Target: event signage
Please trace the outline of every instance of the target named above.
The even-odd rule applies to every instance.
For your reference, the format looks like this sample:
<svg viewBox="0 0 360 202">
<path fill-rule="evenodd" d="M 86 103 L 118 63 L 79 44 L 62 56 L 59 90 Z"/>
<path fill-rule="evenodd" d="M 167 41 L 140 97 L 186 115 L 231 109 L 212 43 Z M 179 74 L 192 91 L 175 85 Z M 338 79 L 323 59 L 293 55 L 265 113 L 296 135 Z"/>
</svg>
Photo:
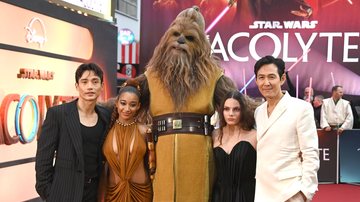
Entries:
<svg viewBox="0 0 360 202">
<path fill-rule="evenodd" d="M 338 150 L 337 145 L 337 132 L 334 130 L 329 132 L 322 130 L 318 130 L 319 146 L 319 151 L 320 167 L 318 173 L 318 181 L 321 182 L 335 183 L 338 182 L 338 171 L 337 164 L 338 159 L 337 150 Z"/>
<path fill-rule="evenodd" d="M 1 201 L 20 201 L 39 200 L 35 188 L 35 159 L 37 142 L 46 113 L 50 107 L 74 100 L 78 95 L 75 85 L 75 71 L 80 64 L 93 62 L 98 64 L 104 71 L 104 89 L 100 96 L 98 101 L 104 101 L 108 98 L 115 95 L 116 87 L 116 61 L 111 59 L 116 58 L 116 40 L 117 28 L 109 22 L 83 16 L 45 1 L 36 2 L 28 1 L 7 0 L 9 1 L 0 1 L 0 59 L 1 63 L 0 86 L 0 189 Z M 17 188 L 21 188 L 21 194 L 19 194 Z"/>
<path fill-rule="evenodd" d="M 161 38 L 171 23 L 182 10 L 197 5 L 205 20 L 205 32 L 208 36 L 213 54 L 219 57 L 226 76 L 230 77 L 241 91 L 246 87 L 248 96 L 259 96 L 255 82 L 254 71 L 254 64 L 260 58 L 267 55 L 282 58 L 285 62 L 286 70 L 290 79 L 296 86 L 298 97 L 302 97 L 302 93 L 305 87 L 310 86 L 317 92 L 330 92 L 332 87 L 337 84 L 343 86 L 344 94 L 360 96 L 360 88 L 357 87 L 360 82 L 360 70 L 359 66 L 360 48 L 360 3 L 351 1 L 313 0 L 298 1 L 290 0 L 286 1 L 280 0 L 235 1 L 231 0 L 205 1 L 190 0 L 186 1 L 174 0 L 169 1 L 149 0 L 142 0 L 141 9 L 141 32 L 140 40 L 147 43 L 141 43 L 140 53 L 141 57 L 140 64 L 140 71 L 144 69 L 153 54 L 152 50 L 158 45 Z"/>
<path fill-rule="evenodd" d="M 340 149 L 339 153 L 340 163 L 340 182 L 345 183 L 355 183 L 359 184 L 360 182 L 360 174 L 359 170 L 360 166 L 360 130 L 356 129 L 358 130 L 345 130 L 339 139 L 339 145 Z"/>
<path fill-rule="evenodd" d="M 45 43 L 47 41 L 46 32 L 45 26 L 43 21 L 39 18 L 35 17 L 36 18 L 32 18 L 28 25 L 25 28 L 27 32 L 26 37 L 26 41 L 29 43 L 38 43 L 41 48 Z M 35 23 L 39 23 L 41 30 L 40 32 L 33 27 L 34 22 Z M 39 33 L 41 34 L 38 34 Z"/>
<path fill-rule="evenodd" d="M 45 52 L 49 54 L 61 55 L 62 56 L 86 60 L 90 59 L 94 51 L 94 44 L 92 35 L 88 29 L 74 24 L 34 12 L 8 4 L 0 1 L 0 25 L 1 29 L 0 40 L 0 44 L 5 44 L 11 46 Z M 76 46 L 73 44 L 79 44 Z"/>
</svg>

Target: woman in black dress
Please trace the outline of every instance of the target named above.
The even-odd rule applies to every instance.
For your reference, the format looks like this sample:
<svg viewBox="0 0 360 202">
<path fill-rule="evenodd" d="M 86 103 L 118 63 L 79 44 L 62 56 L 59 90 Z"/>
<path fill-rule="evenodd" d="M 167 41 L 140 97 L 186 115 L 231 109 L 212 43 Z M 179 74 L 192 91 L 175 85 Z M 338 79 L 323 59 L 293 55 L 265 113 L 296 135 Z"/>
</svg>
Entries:
<svg viewBox="0 0 360 202">
<path fill-rule="evenodd" d="M 214 130 L 213 135 L 213 146 L 216 168 L 216 179 L 213 191 L 212 198 L 213 202 L 254 202 L 255 186 L 256 154 L 256 132 L 254 129 L 255 120 L 254 119 L 253 113 L 243 95 L 238 90 L 227 94 L 223 101 L 219 111 L 220 125 L 219 129 Z"/>
</svg>

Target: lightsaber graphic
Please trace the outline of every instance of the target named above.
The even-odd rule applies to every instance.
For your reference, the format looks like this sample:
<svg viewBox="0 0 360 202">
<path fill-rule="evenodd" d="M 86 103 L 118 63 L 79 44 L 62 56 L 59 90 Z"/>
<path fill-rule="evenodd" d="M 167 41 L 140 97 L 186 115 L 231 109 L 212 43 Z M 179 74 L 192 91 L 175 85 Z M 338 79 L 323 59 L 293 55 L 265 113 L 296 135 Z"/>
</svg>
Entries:
<svg viewBox="0 0 360 202">
<path fill-rule="evenodd" d="M 331 77 L 333 86 L 335 86 L 335 81 L 333 72 L 331 72 Z"/>
<path fill-rule="evenodd" d="M 308 49 L 302 56 L 298 58 L 298 59 L 294 64 L 289 67 L 287 71 L 289 72 L 301 61 L 303 57 L 309 53 L 311 49 Z"/>
<path fill-rule="evenodd" d="M 324 8 L 333 4 L 339 1 L 340 0 L 335 0 L 333 1 L 332 1 L 328 3 L 323 5 L 322 8 Z M 354 5 L 353 4 L 352 0 L 347 0 L 347 1 L 350 5 Z"/>
<path fill-rule="evenodd" d="M 296 98 L 298 98 L 298 96 L 299 90 L 298 92 L 299 86 L 299 76 L 297 73 L 296 78 Z"/>
<path fill-rule="evenodd" d="M 241 94 L 247 87 L 255 78 L 255 75 L 253 75 L 250 80 L 246 83 L 240 91 Z"/>
<path fill-rule="evenodd" d="M 215 19 L 209 26 L 205 31 L 206 34 L 219 22 L 222 17 L 226 14 L 236 1 L 233 2 L 226 7 L 224 9 Z"/>
<path fill-rule="evenodd" d="M 246 86 L 245 72 L 245 68 L 243 68 L 243 80 L 244 86 Z M 246 96 L 247 94 L 246 88 L 245 87 L 244 93 Z"/>
<path fill-rule="evenodd" d="M 309 86 L 310 94 L 308 98 L 306 98 L 307 103 L 308 102 L 311 102 L 311 95 L 313 95 L 312 82 L 312 77 L 310 77 Z"/>
</svg>

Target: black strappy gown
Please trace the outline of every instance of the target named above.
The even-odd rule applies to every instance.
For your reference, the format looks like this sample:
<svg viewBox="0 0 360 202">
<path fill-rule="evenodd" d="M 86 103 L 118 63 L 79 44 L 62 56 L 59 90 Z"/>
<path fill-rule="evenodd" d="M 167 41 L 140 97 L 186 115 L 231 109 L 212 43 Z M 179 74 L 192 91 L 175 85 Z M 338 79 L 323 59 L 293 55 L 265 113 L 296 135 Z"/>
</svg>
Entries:
<svg viewBox="0 0 360 202">
<path fill-rule="evenodd" d="M 233 148 L 230 154 L 228 154 L 220 147 L 214 148 L 214 152 L 216 169 L 216 179 L 213 191 L 212 198 L 213 202 L 254 202 L 255 186 L 256 155 L 256 151 L 249 142 L 245 141 L 239 141 Z"/>
</svg>

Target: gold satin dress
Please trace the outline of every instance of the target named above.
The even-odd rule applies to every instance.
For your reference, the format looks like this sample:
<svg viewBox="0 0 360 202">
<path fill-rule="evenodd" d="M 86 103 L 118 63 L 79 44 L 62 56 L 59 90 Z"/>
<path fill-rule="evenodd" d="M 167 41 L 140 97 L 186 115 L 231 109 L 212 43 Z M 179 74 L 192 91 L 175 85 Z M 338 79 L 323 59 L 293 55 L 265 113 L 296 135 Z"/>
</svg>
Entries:
<svg viewBox="0 0 360 202">
<path fill-rule="evenodd" d="M 140 132 L 136 123 L 128 126 L 119 125 L 115 123 L 111 130 L 109 132 L 104 143 L 103 151 L 109 166 L 109 171 L 108 182 L 106 186 L 106 190 L 105 201 L 124 202 L 152 202 L 152 189 L 150 180 L 144 166 L 144 156 L 146 152 L 146 144 L 143 136 Z M 141 183 L 132 181 L 135 179 L 141 179 Z M 131 149 L 131 144 L 133 145 Z"/>
<path fill-rule="evenodd" d="M 153 202 L 208 202 L 210 199 L 214 175 L 214 165 L 211 135 L 183 134 L 171 134 L 160 136 L 156 145 L 156 171 L 153 183 L 154 195 Z M 155 74 L 148 71 L 145 73 L 148 82 L 150 93 L 150 111 L 152 117 L 175 112 L 173 102 L 169 93 L 162 85 L 162 84 Z M 212 76 L 209 86 L 204 86 L 190 98 L 180 112 L 188 112 L 204 114 L 213 114 L 214 110 L 213 101 L 216 83 L 222 74 L 221 69 Z"/>
</svg>

